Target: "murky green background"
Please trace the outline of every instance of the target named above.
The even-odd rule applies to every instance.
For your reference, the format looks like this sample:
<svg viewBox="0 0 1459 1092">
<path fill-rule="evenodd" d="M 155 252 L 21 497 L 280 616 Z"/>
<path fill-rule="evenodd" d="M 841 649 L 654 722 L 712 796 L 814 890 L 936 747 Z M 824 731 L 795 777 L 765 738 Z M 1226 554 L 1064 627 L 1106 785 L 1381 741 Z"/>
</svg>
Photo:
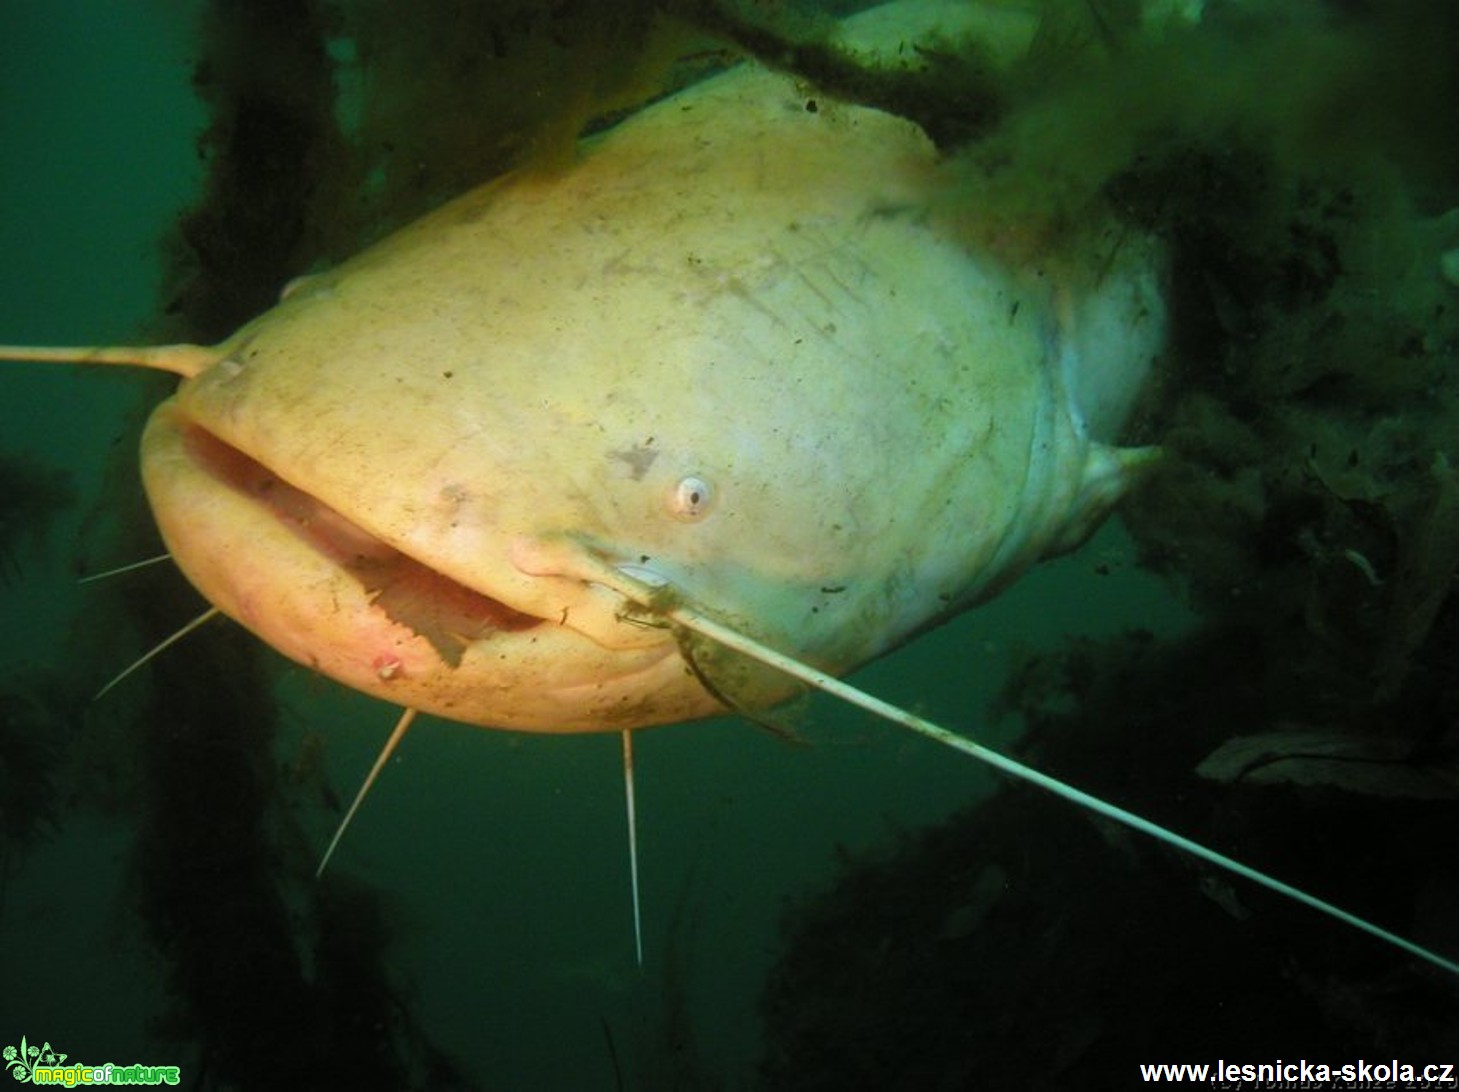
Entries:
<svg viewBox="0 0 1459 1092">
<path fill-rule="evenodd" d="M 792 746 L 734 718 L 657 730 L 636 737 L 646 966 L 635 969 L 618 737 L 551 738 L 484 730 L 422 718 L 386 772 L 330 866 L 334 877 L 366 887 L 386 922 L 379 952 L 400 1004 L 419 1031 L 484 1089 L 614 1089 L 618 1067 L 632 1087 L 752 1087 L 761 1041 L 759 994 L 779 947 L 782 908 L 828 886 L 845 855 L 895 847 L 898 837 L 987 795 L 992 779 L 971 761 L 820 699 L 794 715 L 807 746 Z M 77 575 L 131 562 L 147 531 L 117 526 L 118 514 L 138 511 L 134 445 L 147 407 L 165 394 L 171 380 L 124 370 L 5 364 L 0 406 L 2 448 L 67 474 L 75 496 L 36 539 L 22 537 L 0 571 L 0 666 L 8 720 L 51 733 L 68 756 L 51 765 L 55 804 L 43 836 L 6 849 L 0 891 L 0 1044 L 47 1040 L 79 1062 L 169 1062 L 206 1075 L 210 1058 L 167 1014 L 178 1004 L 164 959 L 138 913 L 135 831 L 148 803 L 129 734 L 151 674 L 145 671 L 96 703 L 72 706 L 165 634 L 131 620 L 108 585 L 77 585 Z M 17 343 L 121 343 L 147 337 L 159 308 L 161 239 L 196 194 L 202 172 L 194 141 L 204 118 L 188 83 L 195 50 L 189 4 L 2 0 L 0 13 L 0 340 Z M 987 742 L 1008 743 L 1017 723 L 991 721 L 988 707 L 1016 654 L 1079 634 L 1178 630 L 1185 616 L 1159 580 L 1137 572 L 1123 532 L 1111 526 L 1075 555 L 1040 568 L 999 599 L 856 675 L 858 686 Z M 397 715 L 265 652 L 279 732 L 271 760 L 279 775 L 278 884 L 298 909 L 298 948 L 307 971 L 313 945 L 306 874 Z M 217 935 L 219 959 L 247 951 L 253 937 Z M 196 823 L 225 822 L 231 802 L 220 798 Z M 114 580 L 169 581 L 158 569 Z"/>
</svg>

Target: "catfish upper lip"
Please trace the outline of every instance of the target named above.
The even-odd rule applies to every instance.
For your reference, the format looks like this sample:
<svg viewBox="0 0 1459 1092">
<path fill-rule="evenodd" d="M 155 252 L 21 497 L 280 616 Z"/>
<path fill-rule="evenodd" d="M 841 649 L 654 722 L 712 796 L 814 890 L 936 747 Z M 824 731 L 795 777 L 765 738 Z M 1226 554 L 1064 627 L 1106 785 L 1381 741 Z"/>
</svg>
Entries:
<svg viewBox="0 0 1459 1092">
<path fill-rule="evenodd" d="M 197 423 L 189 422 L 184 428 L 184 447 L 194 463 L 224 487 L 252 499 L 307 545 L 353 577 L 370 597 L 372 604 L 428 641 L 445 662 L 458 667 L 466 647 L 495 633 L 524 631 L 541 624 L 545 619 L 515 609 L 490 596 L 463 585 L 368 533 L 340 512 L 292 484 Z"/>
</svg>

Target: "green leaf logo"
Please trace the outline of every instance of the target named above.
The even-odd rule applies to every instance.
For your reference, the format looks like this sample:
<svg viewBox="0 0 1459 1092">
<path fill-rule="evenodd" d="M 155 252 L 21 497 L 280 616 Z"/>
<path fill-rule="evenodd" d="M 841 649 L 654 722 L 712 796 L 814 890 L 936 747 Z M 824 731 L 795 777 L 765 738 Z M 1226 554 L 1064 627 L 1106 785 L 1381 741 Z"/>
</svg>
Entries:
<svg viewBox="0 0 1459 1092">
<path fill-rule="evenodd" d="M 34 1069 L 39 1065 L 50 1066 L 63 1064 L 69 1055 L 55 1052 L 48 1041 L 41 1046 L 30 1045 L 23 1035 L 19 1046 L 5 1046 L 0 1054 L 13 1078 L 22 1083 L 34 1082 Z"/>
</svg>

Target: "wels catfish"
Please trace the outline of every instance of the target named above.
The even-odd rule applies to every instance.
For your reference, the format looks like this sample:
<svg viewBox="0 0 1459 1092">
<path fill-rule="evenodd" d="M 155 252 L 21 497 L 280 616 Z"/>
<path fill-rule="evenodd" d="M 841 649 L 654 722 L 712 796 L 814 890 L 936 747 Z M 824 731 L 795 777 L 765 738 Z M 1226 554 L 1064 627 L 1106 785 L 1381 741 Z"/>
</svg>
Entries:
<svg viewBox="0 0 1459 1092">
<path fill-rule="evenodd" d="M 1087 231 L 1077 253 L 1035 268 L 967 238 L 937 146 L 915 122 L 872 107 L 820 98 L 812 112 L 795 80 L 748 62 L 649 107 L 582 145 L 575 162 L 559 171 L 521 171 L 467 193 L 345 263 L 294 286 L 278 305 L 217 345 L 2 351 L 5 358 L 147 365 L 181 375 L 179 391 L 153 412 L 141 444 L 146 493 L 173 560 L 213 605 L 290 658 L 406 710 L 371 779 L 418 711 L 488 727 L 550 732 L 621 731 L 631 777 L 630 730 L 740 709 L 763 711 L 809 683 L 1343 919 L 1457 973 L 1459 965 L 839 682 L 835 679 L 992 594 L 1037 560 L 1074 547 L 1102 520 L 1152 451 L 1112 446 L 1166 333 L 1158 246 L 1115 224 Z M 868 65 L 896 63 L 911 13 L 966 11 L 966 5 L 893 4 L 845 23 L 840 41 Z"/>
</svg>

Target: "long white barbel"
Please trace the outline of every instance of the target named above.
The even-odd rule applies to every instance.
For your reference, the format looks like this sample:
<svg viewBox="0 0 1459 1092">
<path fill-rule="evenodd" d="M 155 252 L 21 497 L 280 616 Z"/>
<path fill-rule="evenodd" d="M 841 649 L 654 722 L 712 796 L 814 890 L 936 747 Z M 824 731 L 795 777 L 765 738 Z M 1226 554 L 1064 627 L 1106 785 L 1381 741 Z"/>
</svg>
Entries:
<svg viewBox="0 0 1459 1092">
<path fill-rule="evenodd" d="M 636 812 L 636 796 L 632 736 L 632 730 L 624 729 L 621 733 L 629 856 L 636 957 L 637 966 L 643 967 L 643 945 L 638 856 L 638 846 Z"/>
<path fill-rule="evenodd" d="M 345 815 L 338 825 L 316 869 L 315 878 L 321 877 L 352 820 L 377 780 L 385 765 L 396 750 L 419 712 L 415 708 L 403 708 L 401 715 L 357 792 Z"/>
<path fill-rule="evenodd" d="M 169 372 L 187 378 L 193 377 L 217 362 L 222 355 L 218 347 L 180 343 L 168 345 L 140 346 L 32 346 L 0 345 L 0 360 L 91 365 L 101 364 L 145 367 Z"/>
<path fill-rule="evenodd" d="M 861 690 L 833 676 L 787 656 L 707 616 L 680 601 L 671 586 L 638 578 L 636 567 L 632 573 L 603 564 L 593 572 L 596 581 L 663 618 L 888 721 L 908 729 L 1071 802 L 1318 911 L 1459 977 L 1459 963 L 1315 896 L 1127 810 L 1026 765 Z"/>
<path fill-rule="evenodd" d="M 161 653 L 213 618 L 221 615 L 219 608 L 210 606 L 207 610 L 158 643 L 111 678 L 95 695 L 93 700 L 99 700 L 121 682 Z"/>
</svg>

